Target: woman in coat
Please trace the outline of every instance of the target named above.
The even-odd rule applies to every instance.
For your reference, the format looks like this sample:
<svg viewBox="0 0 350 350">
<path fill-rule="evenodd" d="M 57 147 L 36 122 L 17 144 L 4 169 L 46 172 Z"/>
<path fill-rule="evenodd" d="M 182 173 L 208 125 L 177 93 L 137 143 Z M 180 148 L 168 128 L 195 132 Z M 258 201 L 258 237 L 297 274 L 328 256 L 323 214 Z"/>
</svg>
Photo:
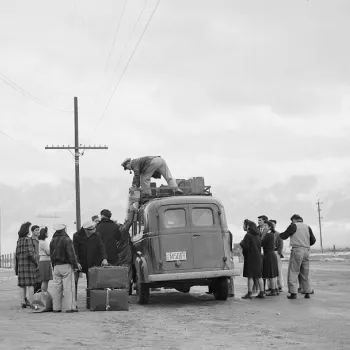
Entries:
<svg viewBox="0 0 350 350">
<path fill-rule="evenodd" d="M 48 289 L 48 285 L 49 281 L 53 279 L 50 255 L 50 251 L 48 243 L 46 242 L 46 238 L 48 238 L 48 231 L 47 227 L 40 229 L 39 240 L 39 255 L 40 259 L 39 262 L 39 266 L 41 285 L 41 290 L 47 291 Z"/>
<path fill-rule="evenodd" d="M 20 289 L 20 293 L 21 303 L 22 308 L 26 308 L 27 306 L 31 306 L 33 299 L 34 290 L 34 286 L 37 280 L 38 263 L 36 258 L 35 249 L 32 239 L 29 236 L 29 229 L 31 225 L 30 221 L 21 225 L 21 227 L 18 233 L 19 238 L 17 242 L 16 253 L 16 270 L 18 277 L 18 285 Z"/>
<path fill-rule="evenodd" d="M 268 232 L 264 236 L 261 242 L 262 247 L 264 252 L 263 259 L 263 278 L 269 280 L 271 291 L 267 296 L 275 296 L 279 294 L 278 287 L 277 289 L 278 266 L 277 258 L 275 252 L 275 234 L 274 236 L 275 230 L 272 221 L 268 221 L 267 224 L 268 228 Z"/>
<path fill-rule="evenodd" d="M 247 232 L 244 238 L 240 244 L 241 245 L 244 258 L 243 277 L 248 277 L 248 293 L 241 298 L 246 299 L 252 299 L 252 291 L 254 283 L 254 279 L 258 280 L 259 289 L 259 293 L 255 298 L 264 298 L 264 290 L 262 276 L 261 242 L 260 235 L 255 223 L 251 221 L 246 219 L 243 224 L 243 229 Z"/>
</svg>

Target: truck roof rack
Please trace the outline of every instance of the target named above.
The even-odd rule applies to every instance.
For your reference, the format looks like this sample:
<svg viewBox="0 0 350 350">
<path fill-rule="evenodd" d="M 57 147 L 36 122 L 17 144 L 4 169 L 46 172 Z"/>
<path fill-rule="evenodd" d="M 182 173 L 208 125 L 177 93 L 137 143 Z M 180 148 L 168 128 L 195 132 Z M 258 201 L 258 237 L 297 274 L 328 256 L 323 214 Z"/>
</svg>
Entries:
<svg viewBox="0 0 350 350">
<path fill-rule="evenodd" d="M 141 194 L 140 200 L 140 204 L 143 204 L 151 200 L 169 197 L 174 197 L 174 196 L 178 197 L 189 196 L 213 196 L 210 190 L 212 186 L 202 186 L 198 187 L 190 186 L 178 186 L 183 192 L 183 194 L 175 193 L 176 190 L 167 186 L 162 185 L 158 187 L 155 186 L 155 183 L 151 183 L 151 195 L 147 195 Z"/>
</svg>

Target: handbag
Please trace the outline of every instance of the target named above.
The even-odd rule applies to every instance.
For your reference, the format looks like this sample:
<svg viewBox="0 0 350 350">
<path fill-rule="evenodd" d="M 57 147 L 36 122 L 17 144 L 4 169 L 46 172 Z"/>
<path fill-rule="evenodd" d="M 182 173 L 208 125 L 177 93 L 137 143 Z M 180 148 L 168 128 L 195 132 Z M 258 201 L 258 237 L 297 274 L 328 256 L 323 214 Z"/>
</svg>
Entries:
<svg viewBox="0 0 350 350">
<path fill-rule="evenodd" d="M 33 312 L 38 313 L 52 311 L 53 309 L 53 302 L 52 297 L 50 293 L 44 290 L 39 289 L 34 295 L 32 304 Z"/>
</svg>

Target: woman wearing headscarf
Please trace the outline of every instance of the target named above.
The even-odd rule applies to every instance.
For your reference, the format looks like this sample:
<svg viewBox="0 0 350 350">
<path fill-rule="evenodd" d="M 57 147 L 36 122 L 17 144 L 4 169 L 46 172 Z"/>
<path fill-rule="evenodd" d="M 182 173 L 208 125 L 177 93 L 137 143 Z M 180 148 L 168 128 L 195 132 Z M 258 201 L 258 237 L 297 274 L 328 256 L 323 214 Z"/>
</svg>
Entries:
<svg viewBox="0 0 350 350">
<path fill-rule="evenodd" d="M 272 291 L 266 296 L 277 296 L 279 293 L 277 285 L 278 269 L 278 265 L 277 258 L 275 252 L 275 234 L 274 236 L 275 231 L 273 223 L 271 221 L 267 221 L 268 230 L 262 239 L 261 244 L 264 252 L 263 259 L 263 278 L 269 280 L 269 284 Z"/>
<path fill-rule="evenodd" d="M 40 259 L 39 262 L 39 266 L 41 285 L 41 290 L 47 291 L 48 289 L 48 285 L 49 281 L 53 279 L 50 255 L 50 251 L 49 246 L 46 240 L 48 237 L 48 231 L 47 227 L 40 229 L 39 238 L 38 236 L 39 242 L 39 255 Z"/>
<path fill-rule="evenodd" d="M 248 278 L 248 293 L 241 298 L 246 299 L 252 299 L 252 291 L 254 283 L 254 279 L 258 281 L 259 289 L 259 293 L 255 298 L 264 298 L 264 289 L 262 277 L 262 270 L 261 247 L 261 241 L 260 234 L 255 223 L 247 219 L 243 222 L 243 229 L 247 232 L 244 238 L 240 243 L 244 257 L 243 276 L 244 277 Z"/>
<path fill-rule="evenodd" d="M 34 286 L 37 280 L 38 263 L 33 242 L 29 235 L 30 222 L 25 222 L 27 223 L 22 224 L 20 229 L 18 233 L 19 238 L 17 242 L 16 253 L 16 272 L 18 276 L 18 285 L 20 289 L 21 307 L 25 308 L 32 305 L 34 290 Z"/>
</svg>

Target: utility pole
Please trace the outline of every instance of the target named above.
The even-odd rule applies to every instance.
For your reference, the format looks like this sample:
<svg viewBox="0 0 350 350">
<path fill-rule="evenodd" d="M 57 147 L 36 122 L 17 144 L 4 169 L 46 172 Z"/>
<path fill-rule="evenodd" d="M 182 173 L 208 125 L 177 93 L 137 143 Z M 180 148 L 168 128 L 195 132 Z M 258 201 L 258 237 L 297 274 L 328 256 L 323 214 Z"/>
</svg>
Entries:
<svg viewBox="0 0 350 350">
<path fill-rule="evenodd" d="M 75 139 L 75 146 L 46 146 L 45 149 L 62 149 L 73 150 L 75 151 L 74 155 L 75 161 L 75 181 L 76 203 L 76 226 L 77 232 L 81 227 L 81 220 L 80 197 L 80 178 L 79 163 L 79 159 L 81 155 L 79 151 L 81 149 L 108 149 L 108 146 L 80 146 L 79 143 L 78 115 L 78 98 L 74 96 L 74 117 Z"/>
<path fill-rule="evenodd" d="M 1 229 L 2 223 L 2 218 L 1 205 L 0 208 L 0 267 L 2 267 L 1 264 L 1 251 L 2 253 L 1 249 L 2 249 L 1 245 L 1 241 L 2 227 Z"/>
<path fill-rule="evenodd" d="M 320 204 L 323 204 L 323 202 L 320 202 L 318 198 L 317 206 L 318 216 L 319 223 L 320 239 L 321 252 L 323 253 L 322 235 L 321 221 L 322 217 L 321 217 L 320 213 L 322 209 L 320 208 Z"/>
</svg>

